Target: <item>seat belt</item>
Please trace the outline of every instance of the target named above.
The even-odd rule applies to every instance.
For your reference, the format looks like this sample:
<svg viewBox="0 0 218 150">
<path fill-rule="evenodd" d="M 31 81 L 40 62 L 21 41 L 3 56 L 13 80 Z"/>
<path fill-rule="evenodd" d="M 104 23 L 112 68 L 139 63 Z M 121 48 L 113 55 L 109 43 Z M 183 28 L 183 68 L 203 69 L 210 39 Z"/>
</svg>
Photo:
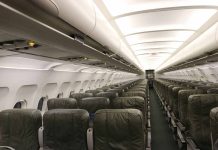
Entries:
<svg viewBox="0 0 218 150">
<path fill-rule="evenodd" d="M 44 128 L 42 127 L 40 127 L 38 131 L 38 138 L 40 149 L 38 150 L 43 150 L 43 132 Z"/>
<path fill-rule="evenodd" d="M 87 131 L 87 140 L 88 150 L 93 150 L 93 125 L 94 117 L 94 113 L 90 113 L 89 116 L 90 116 L 89 123 L 89 127 Z"/>
</svg>

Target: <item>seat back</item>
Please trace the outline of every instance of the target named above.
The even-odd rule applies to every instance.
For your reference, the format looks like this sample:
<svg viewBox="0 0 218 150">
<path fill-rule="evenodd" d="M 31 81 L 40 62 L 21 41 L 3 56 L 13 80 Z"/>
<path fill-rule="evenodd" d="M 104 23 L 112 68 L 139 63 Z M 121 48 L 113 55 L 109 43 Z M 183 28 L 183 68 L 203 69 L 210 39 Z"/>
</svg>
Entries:
<svg viewBox="0 0 218 150">
<path fill-rule="evenodd" d="M 179 108 L 178 103 L 178 95 L 179 91 L 183 89 L 183 90 L 186 89 L 187 89 L 187 87 L 175 86 L 177 87 L 173 87 L 172 90 L 172 96 L 170 100 L 170 106 L 174 114 L 178 119 L 179 115 L 179 111 L 178 108 L 179 110 L 178 106 Z"/>
<path fill-rule="evenodd" d="M 94 122 L 94 150 L 145 150 L 144 127 L 143 117 L 142 112 L 136 109 L 106 109 L 104 110 L 100 110 L 96 112 Z"/>
<path fill-rule="evenodd" d="M 9 146 L 17 150 L 39 150 L 38 134 L 38 130 L 42 125 L 42 118 L 41 114 L 39 110 L 27 109 L 11 109 L 9 110 L 5 110 L 1 112 L 0 113 L 0 146 Z"/>
<path fill-rule="evenodd" d="M 88 127 L 89 115 L 87 111 L 86 110 L 78 109 L 53 109 L 55 110 L 50 110 L 45 113 L 43 117 L 43 124 L 44 128 L 43 137 L 43 149 L 48 150 L 52 149 L 53 150 L 87 150 L 87 140 L 86 135 Z"/>
<path fill-rule="evenodd" d="M 78 108 L 77 103 L 77 101 L 75 99 L 71 98 L 55 98 L 53 99 L 49 99 L 47 102 L 48 110 L 55 109 L 74 109 Z"/>
<path fill-rule="evenodd" d="M 210 110 L 213 108 L 218 106 L 218 94 L 200 94 L 196 95 L 192 95 L 189 97 L 188 104 L 188 111 L 190 126 L 190 133 L 194 140 L 200 148 L 201 149 L 207 150 L 211 150 L 211 146 L 210 127 L 209 129 L 210 123 Z"/>
<path fill-rule="evenodd" d="M 188 112 L 188 99 L 190 95 L 198 94 L 202 94 L 203 92 L 202 90 L 190 89 L 188 90 L 180 90 L 178 94 L 178 106 L 179 118 L 181 122 L 185 125 L 188 130 L 189 127 Z"/>
<path fill-rule="evenodd" d="M 217 131 L 218 127 L 218 107 L 213 108 L 210 112 L 210 122 L 211 136 L 212 138 L 211 137 L 212 143 L 212 150 L 218 150 L 218 129 Z"/>
</svg>

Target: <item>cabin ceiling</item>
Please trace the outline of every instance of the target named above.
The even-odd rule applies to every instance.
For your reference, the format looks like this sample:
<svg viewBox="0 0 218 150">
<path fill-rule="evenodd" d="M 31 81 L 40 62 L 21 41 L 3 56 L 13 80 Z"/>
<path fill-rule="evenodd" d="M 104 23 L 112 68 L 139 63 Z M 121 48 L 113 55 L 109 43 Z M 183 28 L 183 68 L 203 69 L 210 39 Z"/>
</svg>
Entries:
<svg viewBox="0 0 218 150">
<path fill-rule="evenodd" d="M 218 0 L 174 0 L 115 0 L 95 0 L 96 4 L 106 17 L 111 24 L 117 31 L 122 37 L 135 54 L 142 65 L 143 65 L 144 69 L 155 69 L 158 67 L 171 56 L 176 53 L 183 44 L 194 34 L 217 12 L 218 6 Z"/>
</svg>

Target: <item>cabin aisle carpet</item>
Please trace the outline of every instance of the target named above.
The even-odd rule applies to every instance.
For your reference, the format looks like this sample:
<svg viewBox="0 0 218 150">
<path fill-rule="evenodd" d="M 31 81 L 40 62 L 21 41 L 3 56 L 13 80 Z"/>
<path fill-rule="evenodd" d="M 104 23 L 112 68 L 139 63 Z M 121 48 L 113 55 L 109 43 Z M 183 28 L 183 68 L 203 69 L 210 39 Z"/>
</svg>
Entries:
<svg viewBox="0 0 218 150">
<path fill-rule="evenodd" d="M 149 92 L 150 96 L 151 110 L 151 146 L 152 150 L 179 150 L 178 146 L 177 146 L 176 142 L 173 138 L 172 132 L 171 131 L 166 120 L 161 108 L 159 98 L 154 90 L 155 89 L 150 89 Z"/>
</svg>

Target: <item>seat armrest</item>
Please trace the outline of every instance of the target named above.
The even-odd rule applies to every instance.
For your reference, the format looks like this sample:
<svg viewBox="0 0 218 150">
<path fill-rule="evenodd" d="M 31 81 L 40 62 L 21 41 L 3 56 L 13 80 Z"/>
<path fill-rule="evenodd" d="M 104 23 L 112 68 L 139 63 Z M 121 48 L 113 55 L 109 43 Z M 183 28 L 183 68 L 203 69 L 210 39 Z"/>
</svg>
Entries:
<svg viewBox="0 0 218 150">
<path fill-rule="evenodd" d="M 44 128 L 42 127 L 40 127 L 38 131 L 38 139 L 40 147 L 41 148 L 43 148 L 43 132 Z"/>
<path fill-rule="evenodd" d="M 88 128 L 87 133 L 87 140 L 88 150 L 93 150 L 93 128 Z"/>
<path fill-rule="evenodd" d="M 179 129 L 183 132 L 187 129 L 186 128 L 181 122 L 177 122 L 177 125 Z"/>
<path fill-rule="evenodd" d="M 9 150 L 15 150 L 15 149 L 9 146 L 0 146 L 0 150 L 3 149 L 4 150 L 8 149 Z"/>
<path fill-rule="evenodd" d="M 189 148 L 192 150 L 200 150 L 196 145 L 192 139 L 191 138 L 187 138 L 186 140 Z"/>
</svg>

